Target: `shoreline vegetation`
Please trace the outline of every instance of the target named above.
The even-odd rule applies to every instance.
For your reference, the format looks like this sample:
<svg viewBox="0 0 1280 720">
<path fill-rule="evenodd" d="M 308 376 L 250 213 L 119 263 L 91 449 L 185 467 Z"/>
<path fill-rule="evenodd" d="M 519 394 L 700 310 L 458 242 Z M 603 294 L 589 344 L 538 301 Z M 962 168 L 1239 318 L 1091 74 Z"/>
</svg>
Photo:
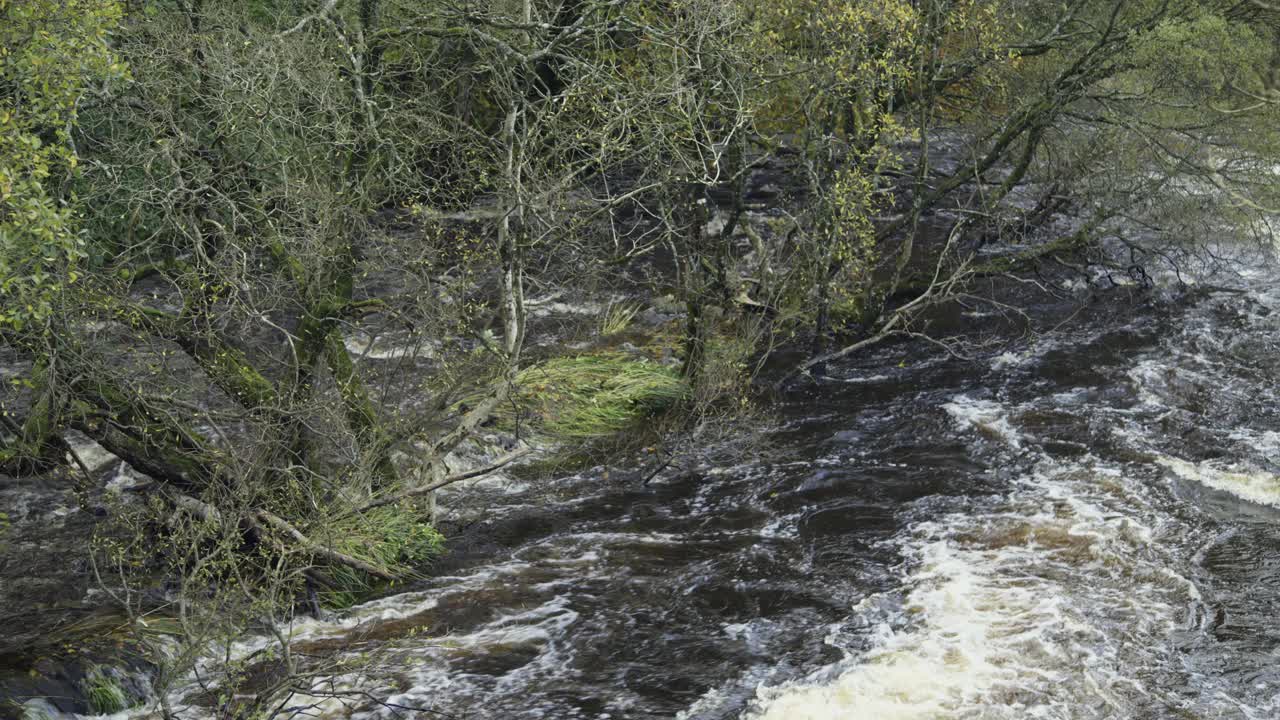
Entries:
<svg viewBox="0 0 1280 720">
<path fill-rule="evenodd" d="M 628 462 L 654 475 L 703 433 L 727 432 L 778 394 L 819 381 L 825 369 L 889 341 L 914 340 L 962 357 L 998 335 L 1031 332 L 1030 304 L 1071 306 L 1149 290 L 1160 276 L 1216 263 L 1224 246 L 1271 252 L 1280 201 L 1280 8 L 1264 0 L 1080 0 L 1076 2 L 857 0 L 427 0 L 0 0 L 0 483 L 26 482 L 75 499 L 86 570 L 73 587 L 96 593 L 98 608 L 0 645 L 0 717 L 36 718 L 54 711 L 106 714 L 141 704 L 171 718 L 170 695 L 201 668 L 202 702 L 218 718 L 273 718 L 320 673 L 358 670 L 318 666 L 293 654 L 280 628 L 302 614 L 324 615 L 414 581 L 447 551 L 437 497 L 453 487 Z M 228 651 L 247 634 L 277 632 L 269 681 Z M 24 506 L 0 513 L 0 558 L 11 526 L 40 518 Z M 995 319 L 976 324 L 958 318 L 979 305 Z"/>
</svg>

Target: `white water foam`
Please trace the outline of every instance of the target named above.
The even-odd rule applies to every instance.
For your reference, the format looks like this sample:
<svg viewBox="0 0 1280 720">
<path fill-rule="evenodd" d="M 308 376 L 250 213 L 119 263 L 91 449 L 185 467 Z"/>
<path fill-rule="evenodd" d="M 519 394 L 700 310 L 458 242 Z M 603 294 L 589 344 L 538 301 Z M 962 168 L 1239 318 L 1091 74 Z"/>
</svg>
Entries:
<svg viewBox="0 0 1280 720">
<path fill-rule="evenodd" d="M 850 624 L 866 626 L 871 650 L 851 650 L 845 660 L 800 681 L 759 689 L 757 701 L 744 717 L 755 720 L 907 720 L 945 718 L 1095 720 L 1130 717 L 1146 706 L 1182 708 L 1179 698 L 1165 697 L 1144 674 L 1166 665 L 1166 639 L 1182 623 L 1186 607 L 1200 598 L 1193 584 L 1170 569 L 1177 564 L 1162 555 L 1159 521 L 1130 486 L 1126 474 L 1091 457 L 1065 464 L 1044 456 L 1004 500 L 989 508 L 956 513 L 917 524 L 894 541 L 906 558 L 909 571 L 899 602 L 873 595 L 855 608 Z M 959 395 L 944 407 L 958 422 L 1020 448 L 1029 439 L 1015 429 L 1000 404 Z M 839 630 L 828 641 L 842 646 Z M 898 607 L 884 618 L 884 606 Z"/>
<path fill-rule="evenodd" d="M 1157 461 L 1183 479 L 1197 482 L 1213 489 L 1225 492 L 1250 502 L 1280 508 L 1280 479 L 1275 474 L 1238 464 L 1230 464 L 1224 467 L 1213 462 L 1194 463 L 1171 457 L 1161 457 Z"/>
<path fill-rule="evenodd" d="M 998 403 L 989 400 L 975 399 L 965 395 L 958 395 L 942 406 L 959 424 L 971 426 L 989 437 L 1002 441 L 1015 448 L 1020 448 L 1022 444 L 1021 435 L 1011 424 L 1003 407 Z"/>
</svg>

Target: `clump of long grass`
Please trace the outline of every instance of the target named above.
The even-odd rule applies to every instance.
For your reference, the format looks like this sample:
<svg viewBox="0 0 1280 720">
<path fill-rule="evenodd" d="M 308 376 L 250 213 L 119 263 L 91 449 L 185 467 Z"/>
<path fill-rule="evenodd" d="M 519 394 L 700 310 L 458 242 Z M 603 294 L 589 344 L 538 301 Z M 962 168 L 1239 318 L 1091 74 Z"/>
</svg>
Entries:
<svg viewBox="0 0 1280 720">
<path fill-rule="evenodd" d="M 642 306 L 635 302 L 610 302 L 601 316 L 599 331 L 602 336 L 614 335 L 625 331 L 631 325 Z"/>
<path fill-rule="evenodd" d="M 525 419 L 539 432 L 556 439 L 575 440 L 591 440 L 610 436 L 625 430 L 639 419 L 671 407 L 688 396 L 688 387 L 677 371 L 654 362 L 620 353 L 603 353 L 551 359 L 522 370 L 516 377 L 516 405 L 523 410 Z M 501 420 L 507 424 L 515 421 L 509 409 Z"/>
<path fill-rule="evenodd" d="M 128 708 L 130 704 L 129 699 L 117 681 L 98 667 L 94 667 L 87 674 L 82 683 L 82 689 L 92 714 L 104 715 L 120 712 Z"/>
<path fill-rule="evenodd" d="M 410 577 L 444 551 L 444 537 L 427 521 L 424 513 L 409 502 L 375 509 L 337 521 L 316 536 L 330 540 L 334 549 L 377 566 L 398 577 Z M 333 607 L 348 607 L 376 586 L 376 580 L 357 570 L 336 565 L 325 572 L 329 587 L 320 594 L 326 605 Z"/>
</svg>

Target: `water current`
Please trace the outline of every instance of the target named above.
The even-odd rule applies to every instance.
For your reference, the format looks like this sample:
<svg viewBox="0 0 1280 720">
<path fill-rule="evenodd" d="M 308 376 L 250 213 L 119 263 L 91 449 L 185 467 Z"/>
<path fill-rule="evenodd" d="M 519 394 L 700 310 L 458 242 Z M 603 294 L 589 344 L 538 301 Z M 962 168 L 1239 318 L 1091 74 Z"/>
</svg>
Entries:
<svg viewBox="0 0 1280 720">
<path fill-rule="evenodd" d="M 692 465 L 676 466 L 645 483 L 589 472 L 489 497 L 474 536 L 489 538 L 483 561 L 458 564 L 405 592 L 358 606 L 334 621 L 303 621 L 291 631 L 311 652 L 372 653 L 362 673 L 336 681 L 345 701 L 324 700 L 310 714 L 322 717 L 429 717 L 428 707 L 448 717 L 481 719 L 890 720 L 899 718 L 1192 719 L 1235 720 L 1280 718 L 1280 405 L 1275 379 L 1280 368 L 1280 291 L 1262 271 L 1244 279 L 1248 292 L 1208 292 L 1191 302 L 1155 303 L 1143 311 L 1113 318 L 1103 302 L 1078 321 L 977 360 L 950 357 L 929 346 L 890 345 L 787 395 L 762 435 L 711 449 Z"/>
</svg>

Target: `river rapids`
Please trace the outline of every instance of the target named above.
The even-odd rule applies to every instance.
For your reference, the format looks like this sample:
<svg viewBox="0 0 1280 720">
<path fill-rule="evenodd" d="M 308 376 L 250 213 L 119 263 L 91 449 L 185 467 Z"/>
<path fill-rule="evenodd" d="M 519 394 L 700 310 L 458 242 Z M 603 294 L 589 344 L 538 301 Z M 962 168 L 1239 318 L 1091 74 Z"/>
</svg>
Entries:
<svg viewBox="0 0 1280 720">
<path fill-rule="evenodd" d="M 836 720 L 955 719 L 1153 719 L 1258 720 L 1280 717 L 1280 401 L 1280 289 L 1273 273 L 1259 270 L 1240 281 L 1246 292 L 1208 292 L 1114 318 L 1103 302 L 1076 321 L 981 358 L 952 358 L 927 345 L 889 345 L 786 395 L 770 427 L 754 438 L 726 443 L 650 479 L 599 470 L 488 495 L 475 535 L 489 538 L 483 557 L 327 621 L 303 620 L 289 630 L 300 648 L 369 658 L 358 673 L 326 680 L 290 704 L 308 717 L 524 719 Z M 199 717 L 191 692 L 172 698 L 182 717 Z M 269 641 L 245 639 L 245 655 Z"/>
</svg>

